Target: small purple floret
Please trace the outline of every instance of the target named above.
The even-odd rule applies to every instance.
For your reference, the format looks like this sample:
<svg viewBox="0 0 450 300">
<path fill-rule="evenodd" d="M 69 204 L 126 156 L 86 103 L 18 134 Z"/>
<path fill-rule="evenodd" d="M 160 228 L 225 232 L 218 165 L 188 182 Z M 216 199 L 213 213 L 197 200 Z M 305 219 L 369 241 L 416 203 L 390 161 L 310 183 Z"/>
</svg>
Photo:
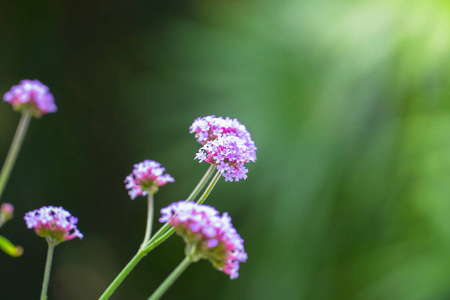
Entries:
<svg viewBox="0 0 450 300">
<path fill-rule="evenodd" d="M 180 201 L 172 204 L 161 210 L 162 216 L 159 220 L 161 222 L 169 222 L 175 229 L 178 234 L 182 236 L 187 243 L 189 249 L 194 249 L 194 259 L 204 258 L 210 260 L 214 267 L 229 275 L 232 280 L 238 278 L 239 263 L 247 261 L 247 255 L 244 249 L 243 240 L 234 228 L 227 213 L 220 216 L 218 211 L 212 207 L 191 202 Z"/>
<path fill-rule="evenodd" d="M 221 172 L 223 177 L 225 177 L 225 181 L 239 181 L 239 179 L 246 179 L 248 170 L 243 164 L 255 160 L 252 153 L 241 138 L 234 136 L 227 136 L 225 135 L 209 141 L 200 149 L 195 158 L 200 162 L 204 161 L 212 164 Z"/>
<path fill-rule="evenodd" d="M 146 196 L 149 192 L 153 193 L 157 191 L 160 186 L 164 185 L 169 182 L 174 182 L 175 180 L 168 174 L 163 174 L 165 170 L 159 163 L 151 160 L 146 160 L 142 162 L 134 165 L 134 168 L 132 173 L 126 177 L 125 181 L 127 190 L 129 188 L 129 195 L 133 201 L 137 196 Z"/>
<path fill-rule="evenodd" d="M 219 240 L 213 239 L 212 239 L 208 241 L 208 246 L 209 248 L 213 248 L 217 246 L 219 242 L 217 241 Z"/>
<path fill-rule="evenodd" d="M 76 237 L 82 239 L 83 235 L 77 228 L 78 219 L 72 216 L 68 211 L 61 207 L 47 206 L 49 207 L 44 206 L 39 209 L 26 213 L 24 219 L 26 222 L 27 228 L 32 229 L 32 227 L 39 236 L 44 237 L 50 242 L 54 244 L 70 240 Z"/>
<path fill-rule="evenodd" d="M 247 147 L 250 155 L 255 162 L 256 160 L 256 152 L 257 148 L 254 143 L 252 139 L 250 134 L 244 125 L 240 123 L 237 119 L 232 119 L 228 117 L 225 118 L 212 116 L 201 117 L 196 119 L 193 123 L 190 128 L 190 133 L 195 133 L 198 142 L 203 145 L 222 136 L 234 136 L 242 139 Z"/>
<path fill-rule="evenodd" d="M 57 106 L 55 105 L 53 95 L 49 91 L 48 87 L 37 80 L 22 80 L 19 84 L 12 87 L 3 97 L 4 101 L 12 105 L 14 109 L 21 112 L 28 111 L 35 117 L 40 117 L 45 114 L 49 113 L 53 113 L 57 111 Z"/>
</svg>

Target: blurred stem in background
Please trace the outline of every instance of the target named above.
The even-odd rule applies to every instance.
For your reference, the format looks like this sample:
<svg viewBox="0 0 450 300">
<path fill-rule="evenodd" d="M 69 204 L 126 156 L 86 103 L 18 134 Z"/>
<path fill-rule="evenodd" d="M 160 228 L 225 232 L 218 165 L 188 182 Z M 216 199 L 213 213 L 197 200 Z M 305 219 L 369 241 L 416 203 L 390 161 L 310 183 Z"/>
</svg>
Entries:
<svg viewBox="0 0 450 300">
<path fill-rule="evenodd" d="M 149 300 L 155 300 L 159 299 L 187 268 L 192 262 L 192 260 L 189 255 L 185 257 L 185 258 L 176 268 L 166 279 L 148 299 Z"/>
<path fill-rule="evenodd" d="M 8 255 L 12 257 L 18 257 L 22 255 L 23 253 L 23 248 L 20 246 L 16 246 L 12 243 L 6 238 L 2 236 L 0 236 L 0 249 L 6 253 Z"/>
<path fill-rule="evenodd" d="M 22 115 L 12 143 L 1 171 L 0 178 L 0 199 L 2 195 L 12 170 L 18 154 L 20 150 L 24 138 L 28 128 L 31 117 L 31 113 L 26 111 Z"/>
<path fill-rule="evenodd" d="M 4 251 L 7 254 L 12 257 L 18 257 L 22 255 L 23 253 L 23 248 L 20 246 L 16 246 L 5 237 L 1 236 L 0 237 L 0 249 Z M 12 204 L 8 203 L 3 203 L 0 207 L 0 228 L 7 222 L 13 218 L 14 207 Z"/>
<path fill-rule="evenodd" d="M 101 296 L 98 300 L 105 300 L 109 298 L 126 277 L 138 263 L 142 258 L 164 241 L 174 232 L 169 223 L 165 223 L 161 228 L 148 242 L 146 245 L 143 244 L 136 254 L 119 274 Z M 206 184 L 210 178 L 215 168 L 211 165 L 205 174 L 189 196 L 185 201 L 193 201 Z M 209 184 L 203 194 L 199 199 L 198 203 L 203 203 L 206 199 L 210 193 L 220 177 L 221 173 L 218 171 L 215 176 Z"/>
</svg>

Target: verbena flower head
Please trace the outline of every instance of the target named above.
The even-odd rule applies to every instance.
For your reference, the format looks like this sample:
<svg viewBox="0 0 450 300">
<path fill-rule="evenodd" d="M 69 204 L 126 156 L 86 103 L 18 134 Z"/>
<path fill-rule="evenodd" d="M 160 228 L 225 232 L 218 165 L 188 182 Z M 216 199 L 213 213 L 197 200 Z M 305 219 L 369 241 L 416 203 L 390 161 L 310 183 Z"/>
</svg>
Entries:
<svg viewBox="0 0 450 300">
<path fill-rule="evenodd" d="M 214 115 L 210 116 L 202 117 L 196 119 L 193 123 L 190 128 L 190 133 L 195 133 L 197 140 L 200 144 L 204 145 L 210 141 L 214 140 L 221 136 L 225 135 L 230 136 L 235 136 L 240 138 L 244 140 L 244 143 L 248 148 L 249 153 L 255 162 L 256 160 L 256 152 L 257 148 L 255 144 L 251 138 L 250 134 L 244 125 L 240 123 L 237 119 L 232 119 L 228 117 L 224 118 L 220 117 L 216 117 Z"/>
<path fill-rule="evenodd" d="M 12 217 L 14 210 L 14 206 L 12 204 L 8 203 L 2 203 L 1 206 L 0 211 L 2 214 L 9 215 Z"/>
<path fill-rule="evenodd" d="M 78 230 L 76 225 L 78 221 L 77 217 L 72 216 L 69 212 L 61 207 L 48 206 L 44 206 L 39 209 L 26 213 L 24 218 L 26 222 L 28 229 L 34 229 L 38 236 L 46 238 L 49 243 L 57 244 L 61 242 L 67 241 L 77 237 L 81 239 L 83 238 L 83 234 Z"/>
<path fill-rule="evenodd" d="M 12 204 L 8 203 L 2 203 L 0 207 L 0 228 L 5 223 L 13 218 L 14 207 Z"/>
<path fill-rule="evenodd" d="M 228 136 L 224 135 L 206 143 L 199 151 L 194 158 L 199 160 L 199 162 L 205 161 L 214 165 L 222 174 L 225 178 L 226 181 L 239 181 L 239 179 L 246 179 L 248 170 L 244 165 L 245 163 L 255 160 L 252 155 L 250 150 L 245 144 L 244 140 L 235 136 Z"/>
<path fill-rule="evenodd" d="M 30 111 L 33 116 L 40 117 L 44 114 L 56 112 L 57 108 L 54 102 L 53 95 L 49 91 L 48 87 L 37 80 L 23 80 L 17 85 L 12 87 L 3 97 L 4 101 L 10 103 L 17 112 Z"/>
<path fill-rule="evenodd" d="M 157 191 L 160 186 L 164 185 L 169 182 L 174 182 L 175 180 L 168 174 L 163 174 L 165 170 L 159 163 L 151 160 L 146 160 L 142 162 L 134 165 L 134 168 L 132 173 L 126 177 L 125 181 L 127 190 L 128 188 L 130 197 L 134 200 L 138 196 L 145 196 L 149 193 L 153 193 Z"/>
<path fill-rule="evenodd" d="M 159 220 L 161 222 L 169 222 L 175 229 L 178 234 L 183 237 L 187 244 L 186 253 L 195 261 L 202 258 L 210 260 L 214 267 L 229 275 L 232 280 L 238 278 L 239 263 L 247 261 L 247 253 L 244 251 L 243 240 L 232 225 L 231 219 L 226 212 L 221 217 L 217 210 L 212 207 L 191 202 L 180 201 L 172 204 L 161 210 L 162 216 Z"/>
</svg>

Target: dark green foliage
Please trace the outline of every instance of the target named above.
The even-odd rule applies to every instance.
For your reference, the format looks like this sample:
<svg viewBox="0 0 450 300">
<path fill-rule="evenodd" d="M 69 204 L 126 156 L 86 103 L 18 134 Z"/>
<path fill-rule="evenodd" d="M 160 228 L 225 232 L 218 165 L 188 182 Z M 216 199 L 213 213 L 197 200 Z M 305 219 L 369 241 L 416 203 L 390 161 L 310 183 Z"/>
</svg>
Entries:
<svg viewBox="0 0 450 300">
<path fill-rule="evenodd" d="M 161 188 L 155 198 L 156 210 L 187 197 L 208 167 L 193 160 L 199 146 L 187 131 L 194 118 L 211 114 L 238 118 L 250 131 L 258 149 L 258 160 L 249 166 L 248 180 L 233 184 L 220 180 L 206 203 L 231 214 L 234 225 L 244 239 L 249 261 L 241 266 L 239 279 L 231 281 L 204 261 L 192 265 L 165 295 L 165 299 L 280 299 L 429 300 L 450 298 L 450 81 L 450 8 L 446 1 L 376 1 L 285 0 L 279 1 L 190 1 L 122 1 L 118 4 L 66 2 L 40 4 L 27 19 L 22 15 L 31 8 L 0 4 L 2 38 L 0 84 L 2 92 L 23 78 L 38 79 L 50 87 L 60 111 L 33 122 L 2 200 L 15 204 L 15 217 L 1 232 L 26 249 L 20 259 L 2 258 L 1 286 L 6 299 L 33 299 L 39 295 L 46 248 L 45 243 L 26 228 L 21 215 L 44 205 L 62 205 L 80 219 L 78 226 L 86 239 L 61 245 L 56 252 L 49 292 L 50 299 L 96 299 L 135 252 L 145 231 L 145 199 L 130 200 L 122 183 L 134 164 L 148 158 L 162 163 L 177 182 Z M 111 299 L 145 299 L 183 258 L 183 240 L 173 237 L 144 259 Z M 5 157 L 19 117 L 7 104 L 0 104 L 0 157 Z M 23 289 L 23 278 L 27 278 L 27 289 Z"/>
</svg>

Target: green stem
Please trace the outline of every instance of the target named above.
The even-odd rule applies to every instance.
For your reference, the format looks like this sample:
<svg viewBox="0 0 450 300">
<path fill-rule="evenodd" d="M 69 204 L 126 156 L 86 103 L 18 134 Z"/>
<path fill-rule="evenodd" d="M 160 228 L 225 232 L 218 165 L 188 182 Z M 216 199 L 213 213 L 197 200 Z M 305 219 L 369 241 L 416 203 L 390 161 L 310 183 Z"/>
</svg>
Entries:
<svg viewBox="0 0 450 300">
<path fill-rule="evenodd" d="M 47 293 L 50 275 L 51 268 L 55 244 L 48 242 L 48 250 L 44 275 L 41 294 L 41 300 L 46 300 L 47 298 Z"/>
<path fill-rule="evenodd" d="M 114 280 L 107 289 L 98 300 L 104 300 L 108 299 L 125 278 L 128 274 L 142 258 L 144 256 L 168 238 L 169 236 L 173 234 L 174 230 L 169 223 L 165 223 L 160 229 L 147 243 L 145 247 L 141 246 L 141 250 L 136 255 L 127 265 L 121 272 Z M 205 174 L 188 198 L 187 201 L 192 201 L 198 194 L 203 188 L 211 176 L 214 170 L 214 166 L 210 166 L 210 167 Z M 220 176 L 219 172 L 219 177 L 217 174 L 213 180 L 208 186 L 199 201 L 203 198 L 202 202 L 206 199 L 209 194 Z"/>
<path fill-rule="evenodd" d="M 194 200 L 209 180 L 215 168 L 212 164 L 208 169 L 207 171 L 194 189 L 186 200 L 186 201 L 190 201 Z M 149 240 L 148 244 L 155 240 L 162 235 L 171 227 L 170 224 L 166 223 L 152 236 L 153 237 Z"/>
<path fill-rule="evenodd" d="M 167 221 L 161 228 L 150 240 L 147 245 L 149 245 L 144 249 L 143 250 L 147 253 L 148 253 L 153 249 L 163 242 L 174 233 L 174 229 Z M 202 195 L 197 202 L 198 204 L 202 204 L 207 198 L 222 174 L 218 170 L 216 174 Z"/>
<path fill-rule="evenodd" d="M 192 262 L 192 261 L 189 256 L 186 256 L 185 258 L 176 268 L 166 279 L 157 289 L 148 299 L 149 300 L 155 300 L 160 299 L 160 298 L 176 280 L 187 268 Z"/>
<path fill-rule="evenodd" d="M 142 248 L 146 245 L 150 238 L 152 230 L 153 218 L 153 193 L 150 192 L 148 195 L 148 205 L 147 222 L 145 235 L 142 245 L 141 243 L 141 248 Z"/>
<path fill-rule="evenodd" d="M 11 172 L 19 152 L 29 124 L 31 117 L 31 113 L 27 112 L 24 112 L 21 118 L 11 145 L 9 150 L 5 161 L 1 171 L 0 178 L 0 199 L 2 195 Z"/>
<path fill-rule="evenodd" d="M 147 254 L 163 242 L 168 238 L 174 233 L 175 230 L 169 223 L 168 227 L 170 227 L 168 230 L 159 237 L 152 242 L 151 240 L 144 250 Z"/>
<path fill-rule="evenodd" d="M 150 240 L 147 245 L 149 245 L 143 250 L 147 253 L 148 253 L 158 246 L 168 238 L 175 232 L 175 230 L 168 222 L 162 226 L 158 233 L 153 236 Z M 211 181 L 206 189 L 203 193 L 203 194 L 197 202 L 198 204 L 202 204 L 206 200 L 222 174 L 218 171 L 214 177 Z"/>
<path fill-rule="evenodd" d="M 214 165 L 210 165 L 210 166 L 207 171 L 194 189 L 186 200 L 187 201 L 191 201 L 195 199 L 199 193 L 203 188 L 209 180 L 215 168 Z"/>
<path fill-rule="evenodd" d="M 100 297 L 99 300 L 104 300 L 108 299 L 120 284 L 126 277 L 140 260 L 147 254 L 141 250 L 140 249 L 137 253 L 125 267 Z"/>
<path fill-rule="evenodd" d="M 202 204 L 207 198 L 217 182 L 221 176 L 220 170 L 219 172 L 218 170 L 216 174 L 208 186 L 203 194 L 197 202 L 197 204 Z"/>
</svg>

